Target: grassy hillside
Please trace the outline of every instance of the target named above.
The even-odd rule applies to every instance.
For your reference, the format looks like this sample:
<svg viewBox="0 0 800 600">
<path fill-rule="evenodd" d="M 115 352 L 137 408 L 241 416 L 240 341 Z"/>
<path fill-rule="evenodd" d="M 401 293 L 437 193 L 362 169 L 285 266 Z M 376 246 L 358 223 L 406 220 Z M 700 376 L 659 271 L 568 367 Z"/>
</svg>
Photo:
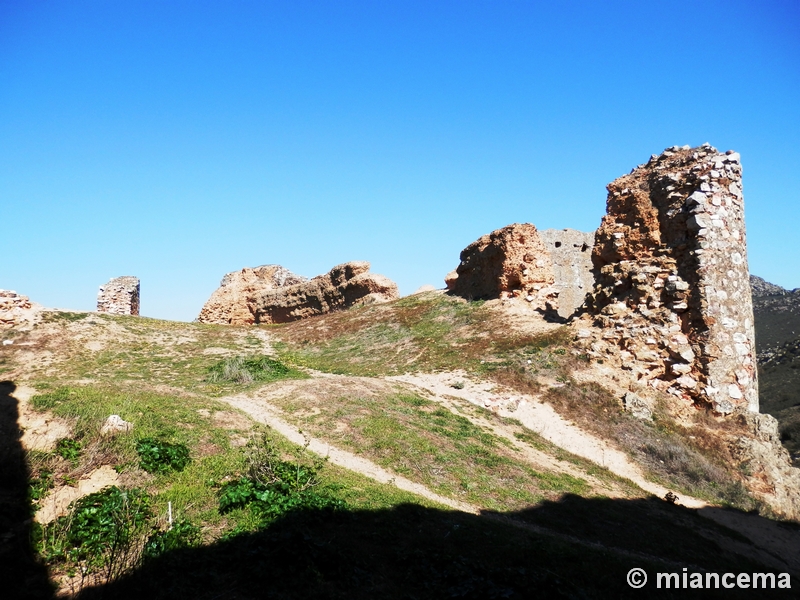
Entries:
<svg viewBox="0 0 800 600">
<path fill-rule="evenodd" d="M 480 386 L 501 397 L 530 393 L 547 400 L 574 424 L 603 437 L 640 464 L 647 478 L 678 493 L 702 497 L 759 528 L 776 524 L 748 511 L 758 509 L 712 436 L 698 434 L 712 425 L 675 421 L 662 409 L 651 424 L 632 419 L 604 387 L 579 382 L 575 375 L 592 366 L 572 349 L 570 329 L 518 319 L 487 304 L 466 302 L 433 293 L 280 326 L 245 328 L 77 313 L 47 312 L 33 330 L 8 332 L 14 343 L 0 347 L 0 379 L 6 379 L 3 407 L 29 425 L 21 441 L 13 428 L 3 430 L 5 492 L 0 499 L 6 536 L 0 543 L 0 561 L 11 597 L 48 597 L 48 588 L 83 598 L 310 598 L 529 598 L 532 590 L 553 598 L 642 597 L 624 579 L 633 566 L 649 571 L 780 572 L 790 568 L 780 553 L 689 508 L 653 497 L 634 482 L 556 445 L 511 417 L 464 399 L 464 386 Z M 451 393 L 434 394 L 395 377 L 403 373 L 449 373 Z M 59 494 L 75 493 L 102 475 L 109 484 L 62 507 L 58 517 L 43 524 L 43 515 Z M 113 413 L 133 425 L 128 433 L 102 434 L 103 422 Z M 724 590 L 724 597 L 738 597 L 737 590 Z"/>
</svg>

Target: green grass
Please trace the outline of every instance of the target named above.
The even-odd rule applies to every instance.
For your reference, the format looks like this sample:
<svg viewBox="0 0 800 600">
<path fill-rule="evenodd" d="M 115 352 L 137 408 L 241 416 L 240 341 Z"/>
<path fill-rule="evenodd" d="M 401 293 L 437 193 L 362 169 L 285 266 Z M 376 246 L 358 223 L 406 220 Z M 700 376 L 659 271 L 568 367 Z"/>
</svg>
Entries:
<svg viewBox="0 0 800 600">
<path fill-rule="evenodd" d="M 225 359 L 208 367 L 206 380 L 220 385 L 231 384 L 237 384 L 245 386 L 255 383 L 268 383 L 284 379 L 300 379 L 309 377 L 304 373 L 290 367 L 275 359 L 265 356 L 239 356 Z"/>
<path fill-rule="evenodd" d="M 400 597 L 407 588 L 419 597 L 506 597 L 509 588 L 523 598 L 530 589 L 569 590 L 568 597 L 593 597 L 597 580 L 624 597 L 624 575 L 631 559 L 486 519 L 460 514 L 408 493 L 327 463 L 320 471 L 317 491 L 348 506 L 334 515 L 311 510 L 285 516 L 268 526 L 251 505 L 221 513 L 219 497 L 226 483 L 248 475 L 247 453 L 233 444 L 261 432 L 245 419 L 214 419 L 217 412 L 234 410 L 214 398 L 267 386 L 281 379 L 304 376 L 294 365 L 357 375 L 382 375 L 410 371 L 461 368 L 526 390 L 537 389 L 539 377 L 565 379 L 553 402 L 587 427 L 610 427 L 615 436 L 641 432 L 600 387 L 579 386 L 565 376 L 573 365 L 568 330 L 527 337 L 500 327 L 487 305 L 431 294 L 265 329 L 283 339 L 277 360 L 269 356 L 257 329 L 190 324 L 105 315 L 55 316 L 46 323 L 49 333 L 34 348 L 51 350 L 57 360 L 52 366 L 38 365 L 28 379 L 40 391 L 31 404 L 73 422 L 73 434 L 53 452 L 27 452 L 32 498 L 41 498 L 51 486 L 75 480 L 101 464 L 114 465 L 128 484 L 147 491 L 155 517 L 163 521 L 171 502 L 174 520 L 198 525 L 204 546 L 166 569 L 157 591 L 143 597 L 185 593 L 169 587 L 187 577 L 210 577 L 226 591 L 236 580 L 225 580 L 226 561 L 264 572 L 287 573 L 268 585 L 306 585 L 306 598 L 363 584 L 371 593 L 357 597 Z M 584 540 L 719 569 L 754 570 L 726 550 L 726 540 L 745 541 L 683 509 L 653 499 L 624 501 L 596 497 L 595 480 L 633 496 L 642 491 L 596 465 L 563 451 L 513 421 L 468 404 L 460 415 L 417 395 L 406 393 L 326 393 L 324 379 L 319 379 L 317 400 L 296 396 L 269 399 L 293 422 L 309 433 L 364 456 L 447 497 L 454 498 Z M 683 476 L 693 472 L 695 455 L 715 457 L 702 443 L 676 449 L 666 443 L 689 435 L 667 421 L 658 421 L 635 439 L 655 444 L 646 454 Z M 144 473 L 136 444 L 146 438 L 188 447 L 191 460 L 182 470 Z M 534 468 L 521 457 L 521 446 L 528 446 L 570 466 L 569 473 Z M 104 439 L 98 431 L 109 414 L 118 414 L 135 425 L 130 433 Z M 466 417 L 497 420 L 513 433 L 514 441 L 499 436 Z M 288 460 L 302 449 L 275 435 L 276 448 Z M 716 473 L 697 460 L 699 479 Z M 15 370 L 15 348 L 0 353 Z M 105 338 L 103 349 L 90 351 L 86 342 Z M 179 563 L 191 554 L 199 563 Z M 75 380 L 92 380 L 103 384 L 78 384 Z M 199 582 L 196 591 L 211 593 Z"/>
<path fill-rule="evenodd" d="M 313 434 L 350 449 L 403 476 L 423 484 L 443 495 L 497 510 L 512 510 L 538 503 L 546 497 L 566 493 L 586 493 L 590 487 L 584 480 L 562 473 L 557 474 L 537 471 L 518 459 L 510 442 L 478 427 L 465 417 L 455 414 L 433 402 L 412 394 L 393 394 L 378 398 L 344 397 L 324 401 L 316 406 L 318 413 L 306 416 L 295 414 L 301 407 L 290 398 L 273 400 L 287 412 L 289 420 Z"/>
<path fill-rule="evenodd" d="M 283 341 L 273 345 L 281 358 L 290 363 L 331 373 L 364 376 L 393 375 L 417 371 L 436 371 L 460 369 L 495 379 L 504 384 L 509 377 L 518 378 L 517 372 L 526 373 L 535 378 L 537 374 L 546 373 L 554 377 L 566 375 L 566 366 L 572 360 L 566 350 L 571 336 L 565 327 L 549 333 L 532 335 L 515 333 L 503 324 L 501 319 L 480 301 L 472 302 L 438 294 L 419 294 L 385 305 L 364 307 L 356 311 L 325 316 L 325 327 L 320 327 L 314 319 L 294 323 L 276 328 L 273 332 Z"/>
</svg>

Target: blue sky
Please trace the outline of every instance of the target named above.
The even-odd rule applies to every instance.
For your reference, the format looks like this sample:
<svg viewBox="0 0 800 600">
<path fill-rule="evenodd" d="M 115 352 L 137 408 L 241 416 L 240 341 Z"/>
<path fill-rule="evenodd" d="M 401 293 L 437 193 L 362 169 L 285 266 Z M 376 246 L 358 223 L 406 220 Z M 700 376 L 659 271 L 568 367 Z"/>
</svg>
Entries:
<svg viewBox="0 0 800 600">
<path fill-rule="evenodd" d="M 0 0 L 0 288 L 14 289 L 47 306 L 92 310 L 98 286 L 116 275 L 136 275 L 142 279 L 142 314 L 191 321 L 227 271 L 274 262 L 309 277 L 347 260 L 370 260 L 374 271 L 395 279 L 404 295 L 429 282 L 440 288 L 464 246 L 481 235 L 512 222 L 531 222 L 540 228 L 596 229 L 605 210 L 605 185 L 668 146 L 707 143 L 742 155 L 751 272 L 788 288 L 800 287 L 800 167 L 800 4 L 794 1 L 610 2 L 499 1 L 415 2 L 125 1 L 108 2 Z"/>
</svg>

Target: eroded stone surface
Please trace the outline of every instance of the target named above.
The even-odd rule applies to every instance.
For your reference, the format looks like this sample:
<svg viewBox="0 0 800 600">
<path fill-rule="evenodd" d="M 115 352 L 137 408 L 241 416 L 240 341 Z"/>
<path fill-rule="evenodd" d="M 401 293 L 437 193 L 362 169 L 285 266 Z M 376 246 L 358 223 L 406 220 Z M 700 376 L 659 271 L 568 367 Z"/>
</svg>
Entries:
<svg viewBox="0 0 800 600">
<path fill-rule="evenodd" d="M 0 327 L 12 327 L 22 322 L 30 319 L 30 314 L 34 306 L 28 297 L 18 294 L 14 291 L 8 290 L 0 290 Z"/>
<path fill-rule="evenodd" d="M 97 302 L 97 312 L 104 313 L 122 315 L 139 315 L 140 303 L 140 282 L 137 277 L 129 276 L 123 276 L 112 279 L 107 283 L 101 286 L 100 285 Z"/>
<path fill-rule="evenodd" d="M 740 157 L 736 152 L 721 153 L 709 145 L 694 148 L 674 146 L 608 185 L 607 213 L 596 235 L 592 257 L 596 284 L 588 305 L 597 328 L 581 338 L 591 356 L 614 360 L 642 383 L 698 403 L 711 405 L 718 414 L 758 410 L 753 317 L 746 249 Z"/>
<path fill-rule="evenodd" d="M 355 261 L 335 266 L 328 274 L 318 276 L 306 282 L 262 292 L 255 298 L 251 309 L 255 323 L 284 323 L 351 307 L 360 304 L 391 301 L 399 297 L 397 285 L 387 277 L 369 272 L 370 264 L 365 261 Z"/>
<path fill-rule="evenodd" d="M 120 433 L 127 433 L 131 431 L 133 427 L 133 423 L 124 420 L 119 415 L 113 414 L 108 417 L 104 422 L 100 430 L 100 434 L 104 436 L 113 436 Z"/>
<path fill-rule="evenodd" d="M 488 299 L 519 296 L 542 308 L 555 308 L 558 290 L 553 287 L 555 279 L 551 257 L 535 226 L 529 223 L 515 223 L 483 236 L 465 248 L 460 255 L 460 263 L 455 271 L 446 276 L 445 282 L 452 293 L 468 299 Z"/>
<path fill-rule="evenodd" d="M 198 321 L 206 323 L 233 324 L 285 323 L 350 307 L 357 304 L 388 301 L 398 298 L 398 289 L 396 284 L 384 276 L 368 272 L 370 265 L 364 261 L 356 261 L 336 266 L 328 273 L 309 280 L 296 275 L 277 265 L 270 265 L 225 275 L 221 286 L 208 301 L 198 317 Z"/>
<path fill-rule="evenodd" d="M 264 265 L 253 268 L 244 268 L 240 271 L 229 273 L 224 276 L 219 287 L 212 295 L 203 307 L 197 320 L 203 323 L 227 324 L 240 325 L 256 323 L 256 318 L 252 311 L 257 296 L 265 291 L 306 282 L 307 278 L 295 274 L 280 265 Z"/>
</svg>

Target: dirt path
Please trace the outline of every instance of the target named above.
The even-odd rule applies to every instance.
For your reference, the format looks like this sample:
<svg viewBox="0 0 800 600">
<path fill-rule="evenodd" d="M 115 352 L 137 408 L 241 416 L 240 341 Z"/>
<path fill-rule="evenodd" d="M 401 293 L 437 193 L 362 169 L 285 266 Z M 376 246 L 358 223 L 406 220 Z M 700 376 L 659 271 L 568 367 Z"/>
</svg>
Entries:
<svg viewBox="0 0 800 600">
<path fill-rule="evenodd" d="M 384 469 L 371 461 L 331 445 L 325 441 L 309 436 L 283 419 L 278 409 L 270 405 L 262 398 L 252 398 L 242 395 L 219 398 L 220 400 L 246 413 L 257 422 L 267 425 L 294 443 L 300 445 L 307 445 L 308 449 L 322 456 L 327 456 L 332 463 L 368 477 L 381 483 L 392 484 L 401 489 L 462 512 L 479 515 L 494 521 L 535 533 L 560 539 L 566 542 L 605 552 L 611 552 L 634 559 L 643 559 L 679 567 L 687 565 L 659 557 L 589 541 L 551 530 L 534 524 L 517 521 L 498 513 L 484 512 L 478 507 L 436 494 L 425 486 L 409 480 Z"/>
<path fill-rule="evenodd" d="M 257 422 L 268 425 L 295 444 L 304 445 L 317 454 L 329 457 L 330 462 L 379 482 L 394 484 L 399 488 L 456 510 L 482 516 L 512 526 L 602 551 L 609 551 L 632 558 L 642 558 L 675 566 L 693 566 L 670 561 L 665 559 L 581 539 L 536 525 L 516 521 L 498 513 L 482 511 L 479 507 L 439 495 L 428 488 L 391 472 L 356 454 L 336 447 L 321 439 L 313 438 L 282 418 L 280 410 L 270 404 L 263 395 L 253 398 L 243 395 L 220 398 L 220 400 L 246 413 Z M 724 545 L 728 550 L 770 566 L 777 571 L 789 570 L 800 574 L 800 538 L 796 530 L 787 530 L 778 523 L 769 522 L 764 518 L 708 506 L 700 500 L 688 499 L 701 508 L 698 514 L 746 536 L 753 544 L 738 543 L 711 530 L 697 532 Z M 536 422 L 531 422 L 529 416 L 550 418 L 550 441 L 558 440 L 572 448 L 585 451 L 584 457 L 593 460 L 590 450 L 604 447 L 603 442 L 561 419 L 555 412 L 524 412 L 520 416 L 518 407 L 515 411 L 502 410 L 522 422 L 529 421 L 535 428 Z M 631 471 L 620 469 L 622 473 L 632 473 L 653 491 L 662 489 L 643 479 L 643 475 L 635 470 L 635 464 Z M 445 397 L 453 392 L 471 393 L 466 384 L 462 390 L 455 390 L 447 385 Z M 408 384 L 406 377 L 426 378 L 430 376 L 421 375 L 390 378 Z M 487 394 L 487 384 L 477 383 L 477 387 Z M 438 381 L 441 375 L 433 375 L 429 383 Z M 553 430 L 563 432 L 561 437 L 552 434 Z M 335 377 L 327 375 L 319 379 Z M 486 400 L 497 397 L 489 395 Z"/>
<path fill-rule="evenodd" d="M 247 413 L 256 421 L 267 425 L 294 443 L 302 446 L 308 443 L 308 449 L 319 455 L 328 457 L 330 462 L 366 476 L 381 483 L 392 483 L 399 488 L 460 511 L 476 514 L 481 514 L 478 507 L 439 495 L 422 485 L 395 474 L 366 459 L 347 451 L 335 447 L 322 440 L 310 437 L 299 429 L 281 418 L 278 410 L 261 399 L 255 399 L 244 396 L 233 396 L 219 399 Z"/>
<path fill-rule="evenodd" d="M 387 379 L 413 385 L 439 397 L 453 396 L 491 410 L 502 416 L 516 419 L 524 426 L 562 449 L 587 459 L 634 483 L 645 491 L 662 498 L 671 490 L 647 480 L 639 467 L 624 453 L 614 448 L 603 440 L 566 421 L 548 404 L 539 401 L 534 397 L 518 394 L 500 394 L 494 391 L 492 384 L 468 380 L 463 372 L 424 374 L 394 376 Z M 680 504 L 692 508 L 700 508 L 708 506 L 705 501 L 681 495 Z M 464 386 L 458 389 L 452 385 Z"/>
</svg>

